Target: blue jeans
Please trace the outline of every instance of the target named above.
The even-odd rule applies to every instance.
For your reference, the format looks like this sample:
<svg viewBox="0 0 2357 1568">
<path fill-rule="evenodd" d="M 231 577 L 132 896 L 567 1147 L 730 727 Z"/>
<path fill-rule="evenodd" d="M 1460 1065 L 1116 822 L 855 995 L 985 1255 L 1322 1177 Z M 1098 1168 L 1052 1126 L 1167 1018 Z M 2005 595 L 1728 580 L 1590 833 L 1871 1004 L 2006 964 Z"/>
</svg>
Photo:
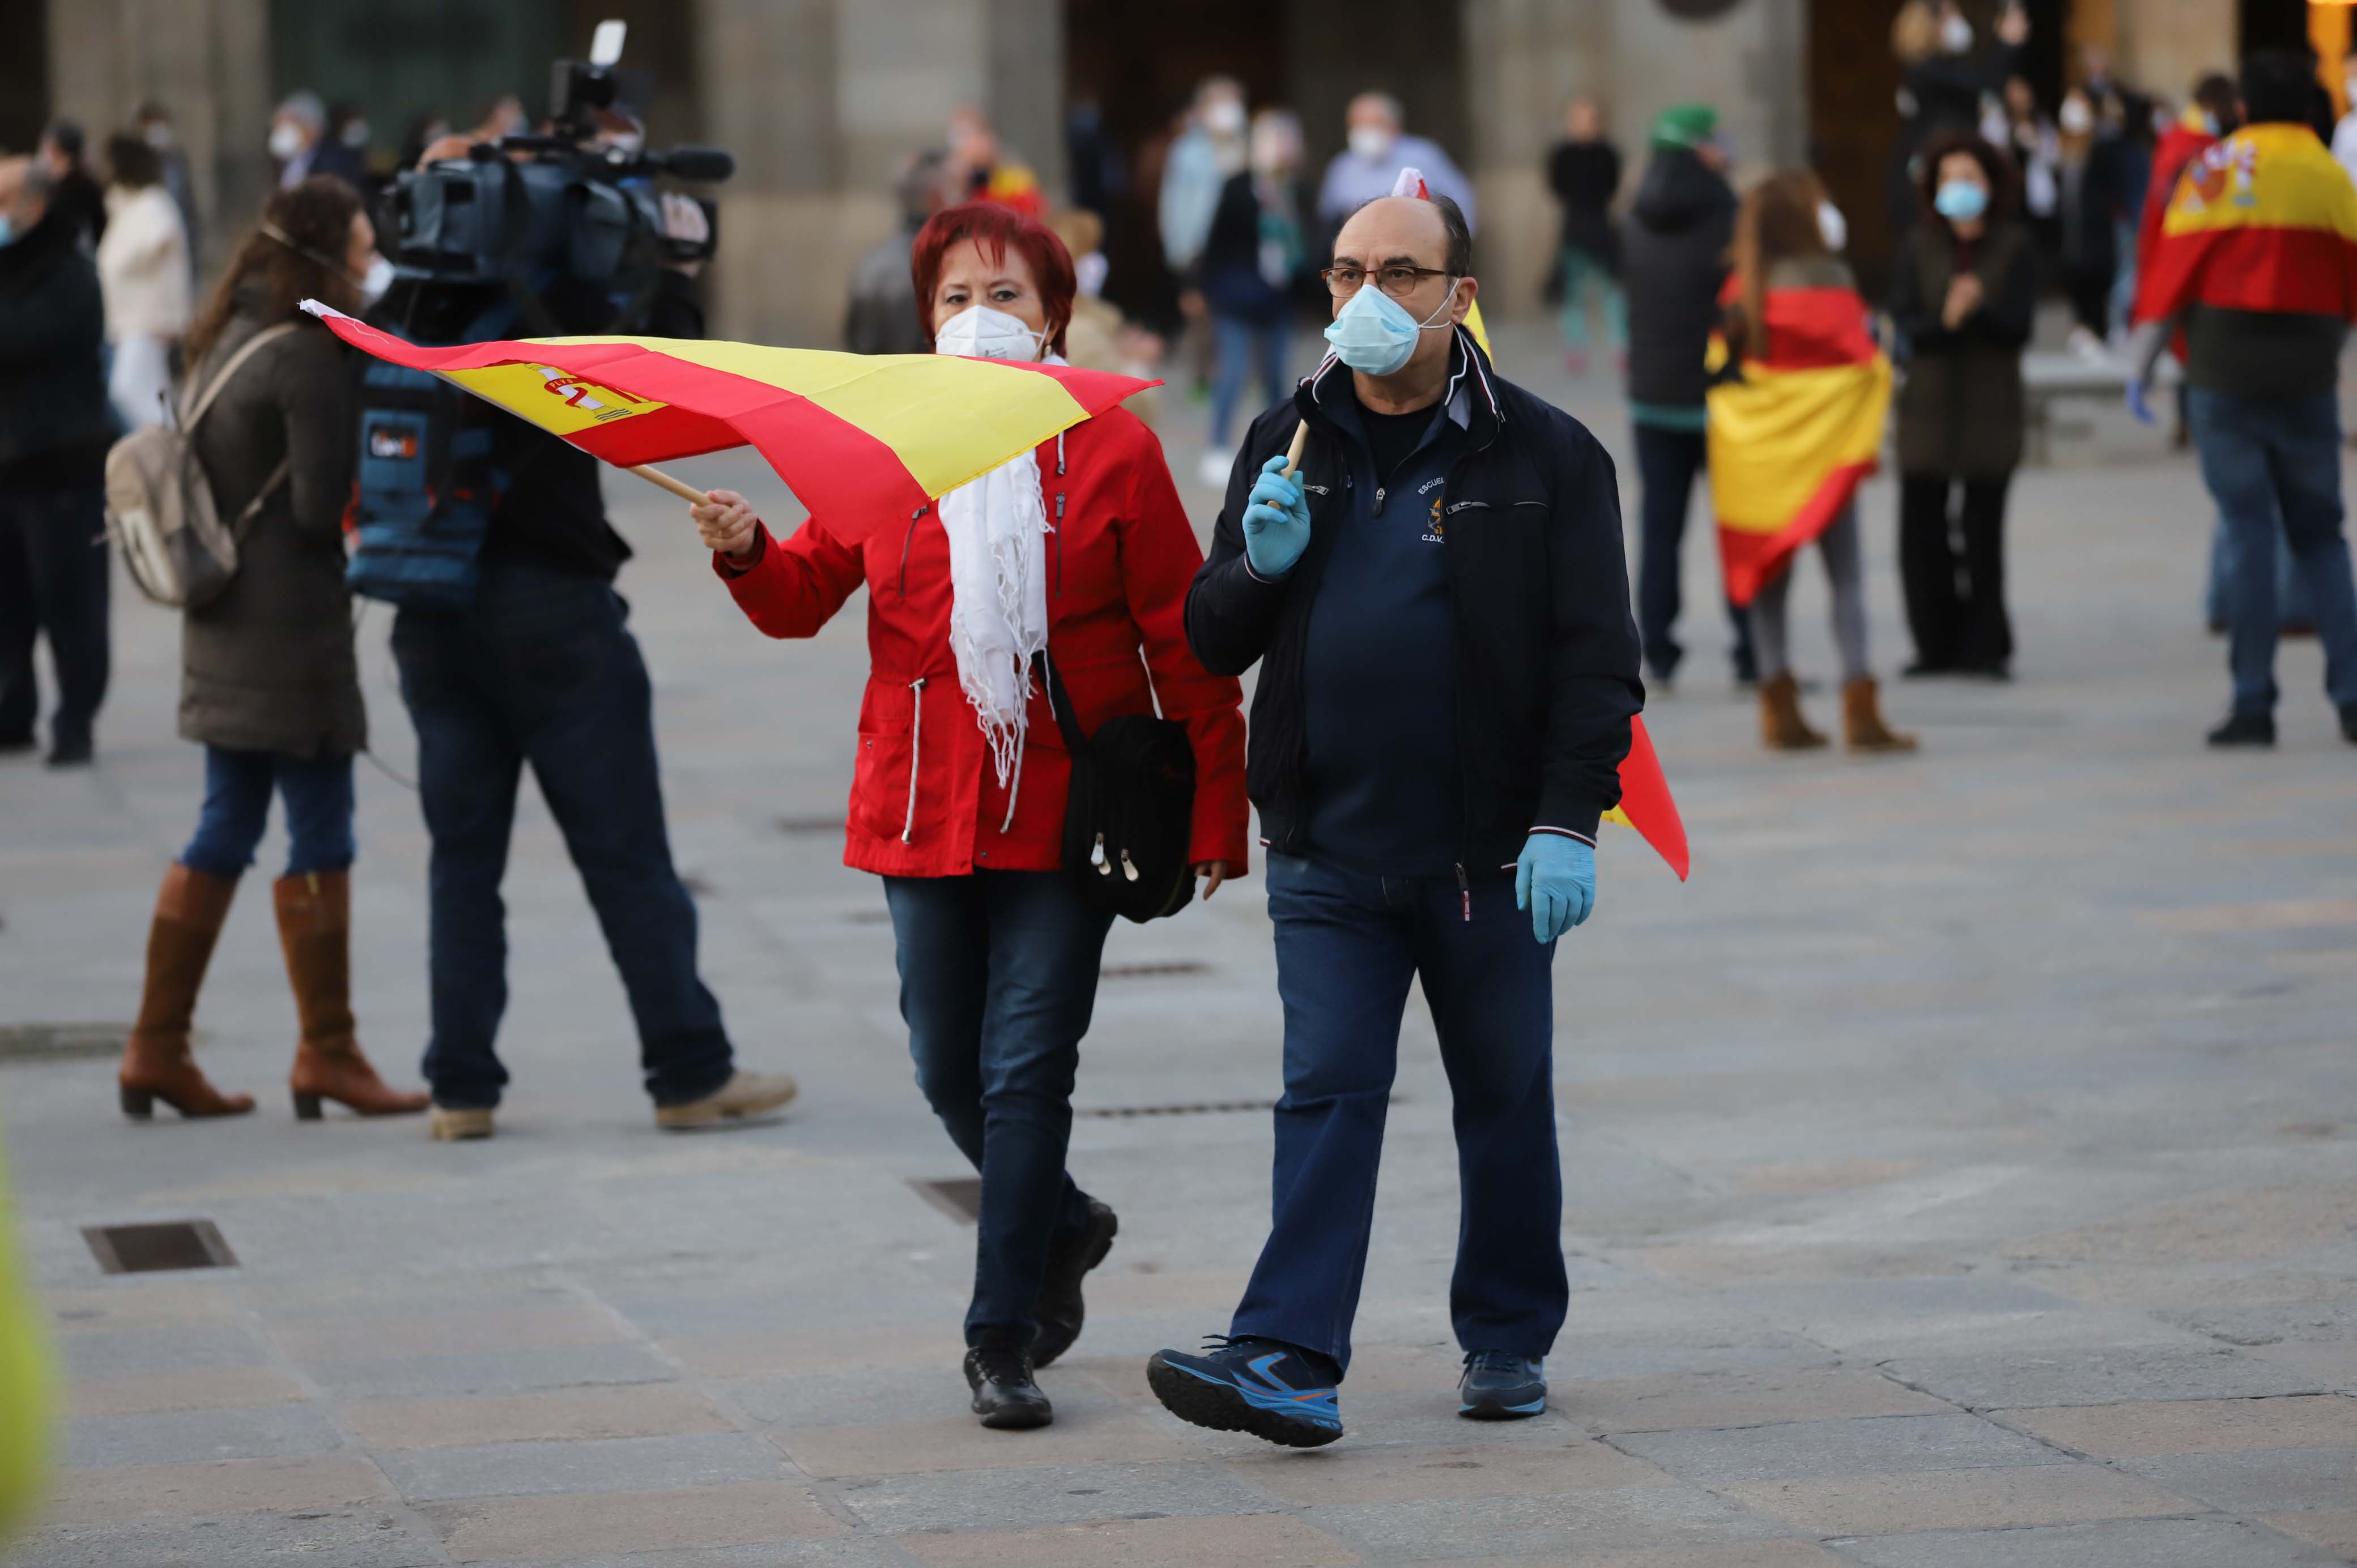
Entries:
<svg viewBox="0 0 2357 1568">
<path fill-rule="evenodd" d="M 1089 1027 L 1111 915 L 1090 905 L 1060 873 L 984 871 L 956 876 L 883 878 L 895 933 L 900 999 L 920 1087 L 952 1140 L 983 1178 L 974 1293 L 964 1327 L 969 1346 L 997 1340 L 1028 1347 L 1036 1333 L 1036 1304 L 1052 1251 L 1086 1225 L 1088 1202 L 1065 1169 L 1080 1042 Z"/>
<path fill-rule="evenodd" d="M 1286 352 L 1291 324 L 1290 317 L 1281 312 L 1267 320 L 1216 314 L 1212 318 L 1217 360 L 1211 397 L 1211 444 L 1214 450 L 1226 450 L 1236 404 L 1244 386 L 1255 349 L 1259 352 L 1265 391 L 1264 406 L 1272 405 L 1288 396 Z"/>
<path fill-rule="evenodd" d="M 503 880 L 521 770 L 528 761 L 591 900 L 634 1015 L 647 1090 L 662 1106 L 702 1099 L 730 1078 L 734 1058 L 716 1002 L 696 973 L 696 909 L 673 866 L 652 725 L 651 684 L 621 598 L 606 581 L 524 563 L 486 564 L 475 604 L 456 613 L 403 608 L 392 634 L 404 696 L 418 736 L 419 795 L 432 842 L 429 879 L 429 972 L 432 1033 L 423 1067 L 438 1105 L 495 1107 L 509 1076 L 492 1048 L 507 999 Z"/>
<path fill-rule="evenodd" d="M 2325 656 L 2325 690 L 2338 708 L 2357 703 L 2357 590 L 2342 526 L 2340 426 L 2337 394 L 2263 400 L 2195 387 L 2189 390 L 2188 411 L 2201 471 L 2229 536 L 2229 659 L 2237 715 L 2271 714 L 2277 697 L 2273 667 L 2280 625 L 2276 573 L 2268 569 L 2279 532 L 2288 546 L 2297 577 L 2306 592 Z"/>
<path fill-rule="evenodd" d="M 2214 527 L 2205 598 L 2205 618 L 2212 627 L 2223 628 L 2231 622 L 2232 573 L 2237 564 L 2234 540 L 2222 515 Z M 2313 616 L 2287 542 L 2278 535 L 2274 551 L 2279 623 L 2284 626 L 2298 623 L 2313 626 Z"/>
<path fill-rule="evenodd" d="M 1515 908 L 1512 876 L 1492 871 L 1474 881 L 1468 904 L 1454 878 L 1401 879 L 1358 874 L 1309 859 L 1270 854 L 1266 876 L 1285 1021 L 1284 1095 L 1276 1107 L 1272 1229 L 1230 1332 L 1275 1338 L 1325 1354 L 1345 1368 L 1369 1244 L 1379 1160 L 1408 983 L 1420 979 L 1452 1091 L 1461 1197 L 1460 1230 L 1449 1304 L 1459 1346 L 1544 1358 L 1566 1318 L 1568 1291 L 1560 1240 L 1561 1187 L 1552 1076 L 1552 945 L 1534 941 L 1528 914 Z"/>
<path fill-rule="evenodd" d="M 178 859 L 188 868 L 226 880 L 236 880 L 252 865 L 265 826 L 273 788 L 282 798 L 290 845 L 285 876 L 348 870 L 355 858 L 353 763 L 352 756 L 325 754 L 310 758 L 264 751 L 233 749 L 208 745 L 205 749 L 206 791 L 196 832 Z"/>
</svg>

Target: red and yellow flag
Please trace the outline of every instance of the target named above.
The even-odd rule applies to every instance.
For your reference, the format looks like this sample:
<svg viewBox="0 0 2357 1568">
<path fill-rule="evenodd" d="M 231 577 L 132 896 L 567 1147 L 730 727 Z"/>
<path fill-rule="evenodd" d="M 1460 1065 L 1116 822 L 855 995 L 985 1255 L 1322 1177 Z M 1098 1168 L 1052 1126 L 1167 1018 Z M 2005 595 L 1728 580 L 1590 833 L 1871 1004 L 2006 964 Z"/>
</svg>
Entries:
<svg viewBox="0 0 2357 1568">
<path fill-rule="evenodd" d="M 422 348 L 324 307 L 314 309 L 344 341 L 389 362 L 433 372 L 620 467 L 656 463 L 748 445 L 756 447 L 807 509 L 846 542 L 972 479 L 1157 382 L 1078 368 L 929 355 L 871 356 L 716 341 L 619 337 L 500 340 L 452 348 Z"/>
<path fill-rule="evenodd" d="M 1641 714 L 1631 718 L 1631 749 L 1620 767 L 1620 804 L 1604 814 L 1601 820 L 1632 829 L 1661 855 L 1681 881 L 1687 879 L 1690 868 L 1689 848 L 1683 822 Z M 1469 310 L 1465 324 L 1485 354 L 1492 351 L 1477 301 Z"/>
<path fill-rule="evenodd" d="M 1743 359 L 1737 376 L 1714 382 L 1707 392 L 1707 461 L 1726 586 L 1732 602 L 1745 606 L 1788 564 L 1795 552 L 1824 531 L 1850 501 L 1859 482 L 1875 470 L 1893 381 L 1890 362 L 1872 338 L 1867 307 L 1856 291 L 1841 285 L 1768 288 L 1762 305 L 1769 339 L 1766 357 Z M 1725 341 L 1714 338 L 1709 360 L 1714 371 L 1727 363 Z"/>
<path fill-rule="evenodd" d="M 2311 130 L 2298 124 L 2266 123 L 2246 127 L 2194 156 L 2181 173 L 2159 226 L 2159 236 L 2142 263 L 2135 316 L 2138 321 L 2170 320 L 2193 305 L 2245 310 L 2327 315 L 2357 321 L 2357 188 Z"/>
</svg>

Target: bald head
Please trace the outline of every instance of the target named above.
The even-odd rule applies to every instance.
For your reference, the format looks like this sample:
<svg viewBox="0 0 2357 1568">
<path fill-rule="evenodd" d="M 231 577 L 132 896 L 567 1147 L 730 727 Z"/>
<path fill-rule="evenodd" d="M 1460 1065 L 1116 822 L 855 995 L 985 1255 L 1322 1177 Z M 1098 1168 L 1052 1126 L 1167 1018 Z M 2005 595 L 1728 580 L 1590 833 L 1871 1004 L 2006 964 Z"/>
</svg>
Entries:
<svg viewBox="0 0 2357 1568">
<path fill-rule="evenodd" d="M 1437 269 L 1458 277 L 1470 275 L 1469 238 L 1460 212 L 1445 198 L 1431 199 L 1405 197 L 1382 197 L 1365 203 L 1346 220 L 1335 242 L 1336 261 L 1347 258 L 1370 270 L 1397 260 L 1420 267 Z"/>
</svg>

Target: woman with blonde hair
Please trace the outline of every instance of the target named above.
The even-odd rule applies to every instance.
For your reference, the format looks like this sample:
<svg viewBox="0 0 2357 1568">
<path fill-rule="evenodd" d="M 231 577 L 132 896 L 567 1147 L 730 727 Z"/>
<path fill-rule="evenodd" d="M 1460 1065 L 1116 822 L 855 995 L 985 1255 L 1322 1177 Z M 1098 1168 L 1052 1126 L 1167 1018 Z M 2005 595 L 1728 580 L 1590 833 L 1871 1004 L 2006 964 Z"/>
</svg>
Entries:
<svg viewBox="0 0 2357 1568">
<path fill-rule="evenodd" d="M 1708 458 L 1729 596 L 1748 607 L 1757 656 L 1762 739 L 1772 749 L 1802 749 L 1826 744 L 1801 713 L 1788 651 L 1787 610 L 1792 563 L 1803 545 L 1816 542 L 1831 589 L 1833 629 L 1842 668 L 1845 739 L 1854 751 L 1906 750 L 1917 743 L 1885 725 L 1868 660 L 1862 547 L 1855 504 L 1856 486 L 1874 468 L 1889 398 L 1891 371 L 1872 333 L 1870 311 L 1828 238 L 1831 207 L 1817 176 L 1804 170 L 1772 175 L 1744 197 L 1735 225 L 1732 274 L 1722 297 L 1725 309 L 1721 376 L 1709 393 Z"/>
</svg>

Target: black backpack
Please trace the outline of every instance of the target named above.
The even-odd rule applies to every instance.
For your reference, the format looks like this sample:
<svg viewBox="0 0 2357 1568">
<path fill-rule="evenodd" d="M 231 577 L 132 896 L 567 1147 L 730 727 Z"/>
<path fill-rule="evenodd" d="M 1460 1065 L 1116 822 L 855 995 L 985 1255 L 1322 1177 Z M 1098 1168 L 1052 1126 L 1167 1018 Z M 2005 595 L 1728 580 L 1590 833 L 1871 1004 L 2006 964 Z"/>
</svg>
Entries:
<svg viewBox="0 0 2357 1568">
<path fill-rule="evenodd" d="M 1052 660 L 1043 651 L 1039 660 L 1058 725 L 1071 756 L 1071 775 L 1062 847 L 1062 867 L 1095 906 L 1140 924 L 1176 914 L 1188 904 L 1195 886 L 1189 857 L 1195 783 L 1195 757 L 1183 725 L 1146 714 L 1120 715 L 1105 721 L 1092 736 L 1083 734 Z"/>
</svg>

